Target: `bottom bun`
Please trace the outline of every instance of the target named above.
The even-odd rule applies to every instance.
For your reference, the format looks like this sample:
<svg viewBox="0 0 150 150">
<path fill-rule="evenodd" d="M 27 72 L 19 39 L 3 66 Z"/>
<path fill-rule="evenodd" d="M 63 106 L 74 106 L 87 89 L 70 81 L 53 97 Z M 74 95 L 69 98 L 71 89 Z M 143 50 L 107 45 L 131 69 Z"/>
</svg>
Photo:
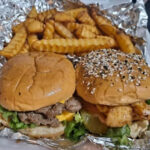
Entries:
<svg viewBox="0 0 150 150">
<path fill-rule="evenodd" d="M 31 137 L 38 138 L 50 138 L 55 139 L 59 137 L 64 134 L 64 130 L 65 128 L 61 123 L 59 126 L 54 128 L 54 127 L 41 126 L 33 128 L 21 129 L 17 131 L 21 132 L 23 134 L 27 135 Z M 8 122 L 2 118 L 1 113 L 0 115 L 0 124 L 2 124 L 4 126 L 9 127 Z"/>
<path fill-rule="evenodd" d="M 31 137 L 38 138 L 50 138 L 55 139 L 59 137 L 64 134 L 64 126 L 61 124 L 60 126 L 53 128 L 54 127 L 41 126 L 33 128 L 22 129 L 18 131 L 20 132 Z"/>
</svg>

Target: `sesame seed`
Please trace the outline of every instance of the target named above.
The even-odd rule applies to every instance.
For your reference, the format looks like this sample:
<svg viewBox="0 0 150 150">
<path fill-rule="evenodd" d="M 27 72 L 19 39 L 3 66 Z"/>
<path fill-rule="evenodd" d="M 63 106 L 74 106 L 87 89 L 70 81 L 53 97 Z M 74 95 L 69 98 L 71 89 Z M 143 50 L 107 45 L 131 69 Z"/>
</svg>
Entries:
<svg viewBox="0 0 150 150">
<path fill-rule="evenodd" d="M 85 75 L 83 76 L 93 76 L 97 78 L 107 79 L 109 76 L 113 76 L 120 77 L 127 85 L 130 81 L 131 82 L 135 81 L 136 85 L 139 86 L 142 79 L 145 79 L 145 81 L 148 75 L 149 77 L 149 68 L 146 63 L 144 59 L 141 55 L 135 54 L 127 54 L 122 52 L 118 50 L 112 49 L 103 49 L 101 50 L 95 51 L 91 51 L 91 52 L 81 57 L 80 62 L 85 69 Z M 112 83 L 111 86 L 113 86 Z"/>
</svg>

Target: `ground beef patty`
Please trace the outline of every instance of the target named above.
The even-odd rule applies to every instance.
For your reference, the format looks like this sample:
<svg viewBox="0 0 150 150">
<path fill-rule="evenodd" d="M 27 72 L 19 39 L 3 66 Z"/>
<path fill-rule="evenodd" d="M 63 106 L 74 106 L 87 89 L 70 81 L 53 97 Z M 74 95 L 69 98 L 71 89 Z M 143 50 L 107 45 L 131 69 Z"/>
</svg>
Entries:
<svg viewBox="0 0 150 150">
<path fill-rule="evenodd" d="M 34 123 L 38 125 L 43 125 L 55 127 L 59 126 L 60 123 L 56 117 L 56 115 L 58 115 L 62 114 L 63 111 L 74 112 L 78 112 L 82 107 L 82 106 L 79 100 L 78 100 L 74 97 L 72 97 L 63 104 L 61 103 L 57 103 L 54 105 L 45 107 L 35 111 L 31 112 L 22 112 L 18 113 L 20 120 L 25 123 Z"/>
</svg>

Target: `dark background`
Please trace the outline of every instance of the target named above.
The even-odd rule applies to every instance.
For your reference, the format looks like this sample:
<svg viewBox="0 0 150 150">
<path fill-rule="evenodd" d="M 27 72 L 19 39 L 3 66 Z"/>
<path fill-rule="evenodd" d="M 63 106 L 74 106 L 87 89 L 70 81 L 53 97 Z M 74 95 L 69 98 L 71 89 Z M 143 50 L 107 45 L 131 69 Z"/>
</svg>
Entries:
<svg viewBox="0 0 150 150">
<path fill-rule="evenodd" d="M 150 0 L 148 0 L 146 4 L 145 5 L 146 11 L 149 17 L 148 24 L 148 28 L 150 32 Z"/>
</svg>

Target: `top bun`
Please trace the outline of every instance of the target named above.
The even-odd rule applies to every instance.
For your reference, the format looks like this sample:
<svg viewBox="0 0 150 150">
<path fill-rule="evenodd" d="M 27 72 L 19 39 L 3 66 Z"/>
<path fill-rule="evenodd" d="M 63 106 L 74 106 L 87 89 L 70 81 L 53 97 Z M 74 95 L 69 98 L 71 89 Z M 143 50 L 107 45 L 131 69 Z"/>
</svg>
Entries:
<svg viewBox="0 0 150 150">
<path fill-rule="evenodd" d="M 66 100 L 71 97 L 75 90 L 75 72 L 72 63 L 68 60 L 64 56 L 52 53 L 45 52 L 31 52 L 33 53 L 21 54 L 16 56 L 9 60 L 4 66 L 1 71 L 0 76 L 0 104 L 4 107 L 9 110 L 18 111 L 33 111 L 38 109 L 44 107 L 54 104 L 62 100 Z"/>
<path fill-rule="evenodd" d="M 125 105 L 144 100 L 150 99 L 150 69 L 145 62 L 141 55 L 131 54 L 126 54 L 120 51 L 115 50 L 106 50 L 94 51 L 82 57 L 81 60 L 77 66 L 76 71 L 77 92 L 79 96 L 80 96 L 86 101 L 95 104 L 109 105 L 110 106 Z"/>
</svg>

